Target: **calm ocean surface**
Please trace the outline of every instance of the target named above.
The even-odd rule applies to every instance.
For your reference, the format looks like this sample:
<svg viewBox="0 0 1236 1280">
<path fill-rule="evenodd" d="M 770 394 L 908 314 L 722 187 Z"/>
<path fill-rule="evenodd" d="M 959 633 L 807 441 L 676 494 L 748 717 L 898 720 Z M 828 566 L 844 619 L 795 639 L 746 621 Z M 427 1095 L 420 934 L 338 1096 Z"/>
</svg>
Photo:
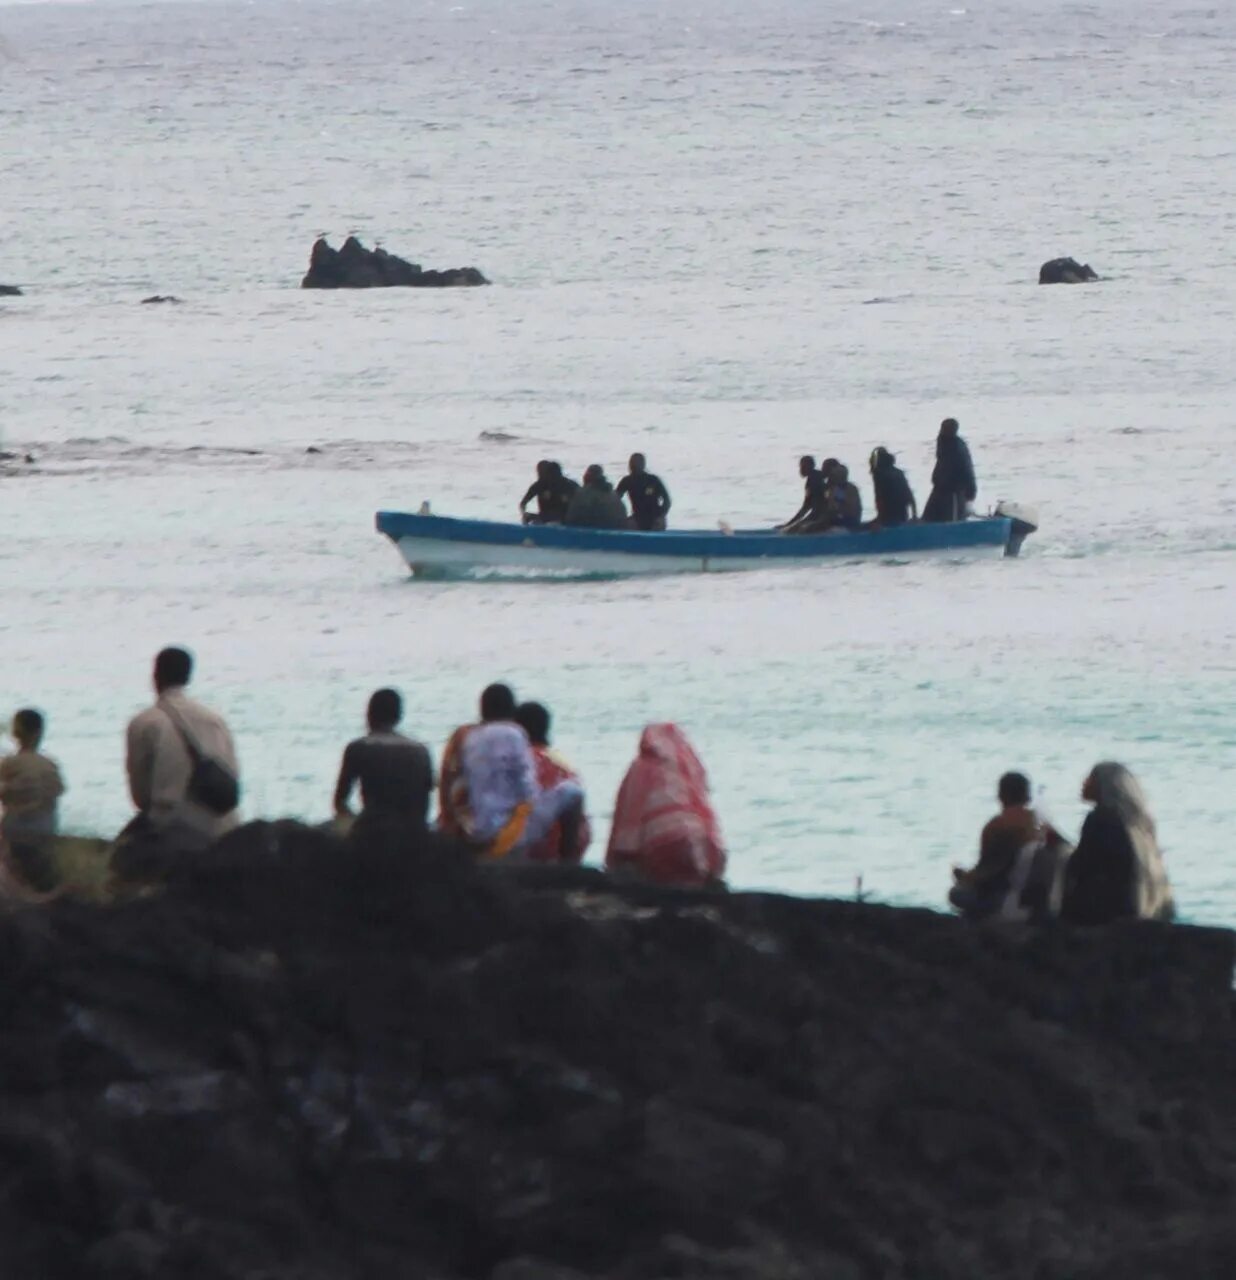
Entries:
<svg viewBox="0 0 1236 1280">
<path fill-rule="evenodd" d="M 553 707 L 559 745 L 583 772 L 603 844 L 616 785 L 649 718 L 681 720 L 710 768 L 737 885 L 845 895 L 859 876 L 877 897 L 940 905 L 953 861 L 970 857 L 1002 769 L 1027 769 L 1059 826 L 1077 829 L 1081 778 L 1096 759 L 1123 759 L 1146 782 L 1182 910 L 1194 919 L 1235 923 L 1236 503 L 1230 450 L 1236 418 L 1236 7 L 1161 1 L 702 0 L 675 6 L 647 0 L 0 4 L 0 278 L 28 292 L 0 302 L 0 445 L 38 458 L 0 471 L 0 710 L 40 705 L 67 777 L 66 826 L 107 833 L 126 820 L 122 726 L 146 698 L 150 655 L 164 643 L 186 642 L 199 655 L 198 693 L 227 714 L 240 740 L 248 814 L 326 817 L 337 759 L 377 684 L 404 690 L 411 727 L 436 749 L 495 677 Z M 1039 505 L 1044 525 L 1020 562 L 847 566 L 629 582 L 415 584 L 371 526 L 379 506 L 509 518 L 540 456 L 619 472 L 634 447 L 671 486 L 677 525 L 783 519 L 798 506 L 797 455 L 836 454 L 858 472 L 876 443 L 895 450 L 925 500 L 937 423 L 957 415 L 979 468 L 980 506 L 1008 496 Z M 487 290 L 320 295 L 296 290 L 315 234 L 352 231 L 430 266 L 479 265 L 495 282 Z M 1037 287 L 1038 264 L 1065 253 L 1090 261 L 1106 279 L 1092 287 Z M 178 309 L 136 305 L 154 291 L 183 297 Z"/>
</svg>

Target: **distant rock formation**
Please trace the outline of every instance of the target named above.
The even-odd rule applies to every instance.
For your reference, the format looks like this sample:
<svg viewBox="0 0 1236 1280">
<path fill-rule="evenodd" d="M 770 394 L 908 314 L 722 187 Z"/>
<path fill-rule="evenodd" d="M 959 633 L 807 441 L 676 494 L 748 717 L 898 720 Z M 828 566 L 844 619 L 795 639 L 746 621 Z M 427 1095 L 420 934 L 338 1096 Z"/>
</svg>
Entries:
<svg viewBox="0 0 1236 1280">
<path fill-rule="evenodd" d="M 319 238 L 312 248 L 309 269 L 302 282 L 302 288 L 331 289 L 347 288 L 400 287 L 430 288 L 484 285 L 490 283 L 476 267 L 468 267 L 443 270 L 425 270 L 418 264 L 411 263 L 380 248 L 366 249 L 356 237 L 349 236 L 337 251 L 323 238 Z"/>
<path fill-rule="evenodd" d="M 23 292 L 21 288 L 13 285 L 0 284 L 0 296 L 23 296 Z"/>
<path fill-rule="evenodd" d="M 676 891 L 619 882 L 594 870 L 470 865 L 466 853 L 429 836 L 360 825 L 351 843 L 288 824 L 245 826 L 202 856 L 168 855 L 166 891 L 100 907 L 69 899 L 0 914 L 5 990 L 0 1006 L 0 1252 L 5 1280 L 359 1280 L 1032 1280 L 1209 1280 L 1236 1273 L 1236 1025 L 1232 1017 L 1233 936 L 1225 931 L 1143 923 L 1097 930 L 978 928 L 929 912 L 760 894 Z"/>
<path fill-rule="evenodd" d="M 1098 280 L 1100 276 L 1087 264 L 1081 264 L 1070 257 L 1055 259 L 1044 263 L 1040 269 L 1039 284 L 1064 283 L 1077 283 Z"/>
<path fill-rule="evenodd" d="M 171 295 L 152 295 L 141 300 L 141 305 L 174 304 L 178 304 L 182 301 L 178 297 Z"/>
</svg>

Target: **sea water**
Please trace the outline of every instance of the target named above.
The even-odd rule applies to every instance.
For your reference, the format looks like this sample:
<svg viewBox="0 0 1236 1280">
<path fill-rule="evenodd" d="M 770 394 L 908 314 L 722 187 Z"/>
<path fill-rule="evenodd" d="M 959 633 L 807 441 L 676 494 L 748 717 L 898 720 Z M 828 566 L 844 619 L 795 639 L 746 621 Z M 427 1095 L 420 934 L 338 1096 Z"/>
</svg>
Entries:
<svg viewBox="0 0 1236 1280">
<path fill-rule="evenodd" d="M 225 712 L 240 742 L 247 814 L 326 817 L 341 746 L 360 729 L 368 692 L 390 682 L 406 694 L 409 728 L 438 749 L 491 679 L 553 708 L 556 742 L 584 775 L 602 849 L 617 785 L 648 720 L 679 720 L 709 767 L 736 885 L 839 894 L 941 905 L 952 862 L 970 859 L 1003 769 L 1027 770 L 1066 831 L 1080 825 L 1079 783 L 1096 759 L 1124 760 L 1146 783 L 1182 911 L 1195 920 L 1236 920 L 1232 777 L 1236 756 L 1236 507 L 1229 450 L 1236 418 L 1236 9 L 1170 0 L 694 0 L 543 0 L 112 3 L 0 5 L 0 279 L 27 291 L 0 304 L 0 447 L 35 458 L 0 465 L 0 707 L 41 706 L 68 781 L 65 826 L 106 833 L 127 819 L 122 728 L 147 698 L 150 656 L 168 642 L 196 651 L 198 695 Z M 798 454 L 840 456 L 864 484 L 871 448 L 892 448 L 925 500 L 938 421 L 956 415 L 977 461 L 981 509 L 1004 497 L 1038 505 L 1043 525 L 1019 561 L 838 565 L 644 581 L 416 583 L 371 525 L 378 507 L 510 519 L 540 457 L 619 473 L 637 448 L 672 489 L 674 527 L 773 523 L 799 505 Z M 477 264 L 491 289 L 323 294 L 297 291 L 313 239 L 357 234 L 432 267 Z M 1101 284 L 1039 288 L 1038 265 L 1064 253 L 1092 262 Z M 139 306 L 156 291 L 181 305 Z"/>
</svg>

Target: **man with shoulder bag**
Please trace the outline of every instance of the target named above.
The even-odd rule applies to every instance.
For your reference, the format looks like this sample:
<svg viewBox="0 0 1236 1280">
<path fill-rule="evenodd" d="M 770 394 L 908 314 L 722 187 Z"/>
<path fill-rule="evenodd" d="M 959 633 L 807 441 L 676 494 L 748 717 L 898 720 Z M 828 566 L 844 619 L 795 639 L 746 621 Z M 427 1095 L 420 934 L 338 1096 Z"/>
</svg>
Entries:
<svg viewBox="0 0 1236 1280">
<path fill-rule="evenodd" d="M 204 848 L 239 823 L 239 770 L 232 736 L 222 717 L 185 693 L 193 671 L 192 656 L 182 648 L 166 648 L 157 655 L 154 666 L 155 703 L 132 719 L 127 730 L 126 763 L 130 792 L 138 813 L 118 839 L 113 868 L 121 879 L 161 879 L 163 857 Z"/>
</svg>

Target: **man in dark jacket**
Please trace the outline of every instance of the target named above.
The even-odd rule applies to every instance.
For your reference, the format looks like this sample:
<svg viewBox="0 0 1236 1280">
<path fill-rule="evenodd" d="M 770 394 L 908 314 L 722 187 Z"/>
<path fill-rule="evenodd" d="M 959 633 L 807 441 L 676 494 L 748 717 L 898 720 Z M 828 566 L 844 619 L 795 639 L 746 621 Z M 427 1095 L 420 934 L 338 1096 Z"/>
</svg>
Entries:
<svg viewBox="0 0 1236 1280">
<path fill-rule="evenodd" d="M 948 418 L 942 422 L 937 439 L 935 467 L 932 474 L 932 491 L 922 515 L 923 522 L 951 522 L 965 519 L 977 495 L 976 481 L 970 453 L 966 444 L 959 434 L 959 425 L 956 419 Z"/>
<path fill-rule="evenodd" d="M 608 529 L 621 529 L 627 526 L 626 510 L 621 500 L 614 492 L 600 465 L 592 464 L 586 469 L 583 485 L 572 497 L 566 511 L 563 523 L 568 526 Z"/>
<path fill-rule="evenodd" d="M 538 523 L 542 524 L 562 523 L 571 498 L 579 486 L 573 481 L 564 476 L 561 466 L 557 461 L 543 460 L 537 463 L 537 478 L 526 492 L 520 503 L 520 510 L 524 524 Z M 529 513 L 526 508 L 535 497 L 539 508 L 536 515 Z"/>
<path fill-rule="evenodd" d="M 918 516 L 916 501 L 904 472 L 896 466 L 896 457 L 883 447 L 877 447 L 870 456 L 870 468 L 873 484 L 878 525 L 885 528 L 903 525 Z"/>
<path fill-rule="evenodd" d="M 626 497 L 630 500 L 632 514 L 631 519 L 633 526 L 642 531 L 663 531 L 666 527 L 666 518 L 671 506 L 671 501 L 667 490 L 660 478 L 646 470 L 646 459 L 642 453 L 634 453 L 629 460 L 629 473 L 619 481 L 616 492 L 619 499 Z"/>
</svg>

